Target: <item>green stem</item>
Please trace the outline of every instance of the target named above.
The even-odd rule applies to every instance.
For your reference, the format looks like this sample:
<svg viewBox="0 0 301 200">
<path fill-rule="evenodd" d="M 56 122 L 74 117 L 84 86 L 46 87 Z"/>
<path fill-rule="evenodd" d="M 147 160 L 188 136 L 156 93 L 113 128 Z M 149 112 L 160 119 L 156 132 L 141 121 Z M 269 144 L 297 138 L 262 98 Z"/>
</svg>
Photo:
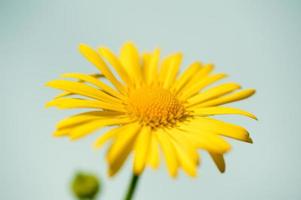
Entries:
<svg viewBox="0 0 301 200">
<path fill-rule="evenodd" d="M 134 195 L 135 190 L 139 179 L 139 176 L 134 174 L 133 174 L 131 179 L 130 186 L 129 184 L 128 190 L 124 199 L 125 200 L 132 200 L 132 199 Z"/>
</svg>

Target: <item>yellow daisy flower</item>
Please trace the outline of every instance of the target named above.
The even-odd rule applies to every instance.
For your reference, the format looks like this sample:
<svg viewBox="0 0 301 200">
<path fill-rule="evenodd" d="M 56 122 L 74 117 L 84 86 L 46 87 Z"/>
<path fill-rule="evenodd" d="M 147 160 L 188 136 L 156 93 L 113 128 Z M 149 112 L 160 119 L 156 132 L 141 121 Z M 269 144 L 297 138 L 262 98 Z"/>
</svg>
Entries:
<svg viewBox="0 0 301 200">
<path fill-rule="evenodd" d="M 223 154 L 229 151 L 231 146 L 223 137 L 227 137 L 250 143 L 253 143 L 246 129 L 242 127 L 211 118 L 212 115 L 233 114 L 243 115 L 255 119 L 254 115 L 241 109 L 219 106 L 241 100 L 249 97 L 255 93 L 254 89 L 238 90 L 242 87 L 233 81 L 208 88 L 211 84 L 226 77 L 226 74 L 211 74 L 214 67 L 212 64 L 204 64 L 200 62 L 194 62 L 180 75 L 179 70 L 183 57 L 181 53 L 176 53 L 169 56 L 160 61 L 160 50 L 156 48 L 153 52 L 140 54 L 133 43 L 128 42 L 123 45 L 119 56 L 114 55 L 108 48 L 102 47 L 95 50 L 82 43 L 79 47 L 80 52 L 99 70 L 101 74 L 91 74 L 73 73 L 63 74 L 62 78 L 70 78 L 76 80 L 56 80 L 48 82 L 46 86 L 65 91 L 46 104 L 62 109 L 84 108 L 94 110 L 81 113 L 64 119 L 57 124 L 54 136 L 67 136 L 72 140 L 76 140 L 104 127 L 112 128 L 99 137 L 95 142 L 94 147 L 99 148 L 106 142 L 111 141 L 106 156 L 109 167 L 108 172 L 110 176 L 116 174 L 131 153 L 133 153 L 133 170 L 136 175 L 141 174 L 147 165 L 156 169 L 160 163 L 160 149 L 165 159 L 169 175 L 176 178 L 180 167 L 190 176 L 196 176 L 198 166 L 200 162 L 199 149 L 207 151 L 221 172 L 225 171 L 225 165 Z"/>
</svg>

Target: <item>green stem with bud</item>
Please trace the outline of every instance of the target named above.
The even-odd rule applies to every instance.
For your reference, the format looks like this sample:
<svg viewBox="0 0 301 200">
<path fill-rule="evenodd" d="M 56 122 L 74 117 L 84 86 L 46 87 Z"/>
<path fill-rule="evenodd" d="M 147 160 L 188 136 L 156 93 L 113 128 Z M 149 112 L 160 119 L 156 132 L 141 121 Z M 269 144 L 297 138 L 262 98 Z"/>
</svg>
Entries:
<svg viewBox="0 0 301 200">
<path fill-rule="evenodd" d="M 133 196 L 134 196 L 135 190 L 137 186 L 137 184 L 139 180 L 139 176 L 134 174 L 133 174 L 131 179 L 130 184 L 128 188 L 128 190 L 124 199 L 125 200 L 132 200 Z"/>
</svg>

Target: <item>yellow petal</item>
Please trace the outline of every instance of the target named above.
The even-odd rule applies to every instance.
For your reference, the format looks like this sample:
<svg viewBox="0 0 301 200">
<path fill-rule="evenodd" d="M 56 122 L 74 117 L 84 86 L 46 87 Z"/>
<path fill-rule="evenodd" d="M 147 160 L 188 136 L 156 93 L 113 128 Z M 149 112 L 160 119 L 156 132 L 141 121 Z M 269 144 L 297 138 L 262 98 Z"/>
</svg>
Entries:
<svg viewBox="0 0 301 200">
<path fill-rule="evenodd" d="M 122 95 L 118 92 L 109 86 L 105 84 L 98 79 L 92 76 L 84 74 L 78 73 L 69 73 L 61 75 L 63 76 L 61 77 L 65 78 L 75 78 L 83 81 L 94 85 L 111 95 L 116 97 L 120 99 L 124 99 L 124 96 Z"/>
<path fill-rule="evenodd" d="M 191 141 L 187 138 L 185 133 L 182 130 L 181 132 L 176 129 L 174 129 L 169 132 L 170 137 L 174 139 L 172 140 L 178 156 L 178 160 L 181 165 L 186 173 L 191 176 L 193 176 L 193 177 L 197 175 L 197 167 L 199 163 L 199 156 L 196 150 L 196 148 Z"/>
<path fill-rule="evenodd" d="M 209 154 L 213 160 L 215 164 L 221 173 L 224 173 L 225 171 L 225 163 L 224 158 L 222 154 L 218 154 L 209 152 Z"/>
<path fill-rule="evenodd" d="M 150 142 L 148 155 L 147 162 L 153 169 L 157 169 L 158 168 L 160 163 L 159 156 L 159 147 L 158 140 L 156 136 L 157 135 L 152 133 L 150 137 L 151 137 L 151 141 Z"/>
<path fill-rule="evenodd" d="M 86 112 L 71 116 L 72 117 L 68 117 L 60 121 L 56 126 L 59 129 L 68 127 L 76 125 L 93 120 L 98 119 L 100 119 L 104 117 L 115 117 L 113 118 L 120 117 L 120 116 L 121 113 L 108 111 L 89 111 L 91 112 Z"/>
<path fill-rule="evenodd" d="M 98 122 L 100 120 L 112 119 L 113 114 L 109 117 L 105 117 L 105 115 L 97 114 L 100 112 L 92 111 L 92 112 L 88 112 L 77 115 L 61 120 L 57 125 L 57 129 L 53 134 L 53 136 L 58 137 L 72 135 L 74 132 L 74 130 L 78 129 L 81 127 L 86 127 L 83 125 L 87 125 L 90 126 L 89 123 L 91 124 L 93 122 L 97 121 L 96 123 L 99 123 L 100 126 L 102 124 Z M 119 117 L 115 115 L 114 121 L 120 119 L 121 123 L 125 121 L 125 116 L 121 117 L 120 115 Z M 98 125 L 96 124 L 95 124 L 96 126 Z"/>
<path fill-rule="evenodd" d="M 180 97 L 180 99 L 186 100 L 188 98 L 197 93 L 204 88 L 213 83 L 226 77 L 226 74 L 214 74 L 216 75 L 208 76 L 206 77 L 201 80 L 193 85 L 188 89 L 184 91 L 179 95 Z"/>
<path fill-rule="evenodd" d="M 204 130 L 213 131 L 220 135 L 228 137 L 247 142 L 252 143 L 252 141 L 247 130 L 245 128 L 235 125 L 218 120 L 209 118 L 205 118 L 203 117 L 201 118 L 195 119 L 193 125 L 195 128 L 199 128 L 200 130 Z"/>
<path fill-rule="evenodd" d="M 224 96 L 211 100 L 205 102 L 200 104 L 200 106 L 216 106 L 233 102 L 245 99 L 255 94 L 255 90 L 253 89 L 244 89 L 246 90 L 242 90 L 235 93 Z"/>
<path fill-rule="evenodd" d="M 199 156 L 196 150 L 196 146 L 195 146 L 193 141 L 192 141 L 186 136 L 186 132 L 182 131 L 181 131 L 178 129 L 172 129 L 169 133 L 170 137 L 171 137 L 185 148 L 185 151 L 187 151 L 187 153 L 192 159 L 197 166 L 199 163 Z"/>
<path fill-rule="evenodd" d="M 193 115 L 206 116 L 213 115 L 230 114 L 234 114 L 243 115 L 251 118 L 257 120 L 256 116 L 246 111 L 240 109 L 227 107 L 222 107 L 219 106 L 215 107 L 205 107 L 193 108 L 189 109 L 193 112 Z"/>
<path fill-rule="evenodd" d="M 157 80 L 158 74 L 158 67 L 160 56 L 160 49 L 155 49 L 155 51 L 151 54 L 149 58 L 148 63 L 149 64 L 145 65 L 145 74 L 146 82 L 147 84 L 151 84 L 153 82 Z"/>
<path fill-rule="evenodd" d="M 117 159 L 114 160 L 109 163 L 108 175 L 111 177 L 115 175 L 120 169 L 121 168 L 128 157 L 132 150 L 132 145 L 129 145 L 125 147 Z M 114 143 L 113 143 L 109 149 L 107 154 L 109 153 Z"/>
<path fill-rule="evenodd" d="M 191 79 L 196 73 L 196 72 L 200 70 L 202 65 L 201 64 L 200 62 L 195 62 L 188 66 L 188 67 L 180 77 L 175 83 L 173 87 L 177 94 L 178 93 L 179 93 L 184 85 L 191 80 Z"/>
<path fill-rule="evenodd" d="M 111 81 L 111 82 L 121 93 L 124 90 L 122 85 L 121 84 L 115 77 L 106 64 L 95 50 L 94 50 L 87 45 L 83 44 L 82 43 L 79 47 L 79 50 L 85 58 L 95 65 L 106 78 Z"/>
<path fill-rule="evenodd" d="M 171 85 L 175 82 L 180 66 L 183 57 L 182 53 L 176 53 L 176 54 L 172 56 L 167 64 L 162 66 L 163 67 L 167 68 L 166 69 L 162 69 L 163 73 L 164 71 L 163 77 L 164 75 L 163 87 L 167 89 L 171 87 Z"/>
<path fill-rule="evenodd" d="M 150 62 L 150 61 L 152 58 L 153 53 L 148 52 L 144 52 L 143 54 L 142 52 L 142 73 L 145 80 L 147 75 L 146 74 L 148 70 Z"/>
<path fill-rule="evenodd" d="M 91 122 L 85 124 L 78 127 L 74 128 L 70 134 L 70 138 L 71 140 L 75 140 L 85 136 L 103 127 L 113 125 L 118 125 L 125 124 L 131 122 L 131 120 L 127 118 L 102 118 L 104 119 L 95 120 Z"/>
<path fill-rule="evenodd" d="M 115 159 L 117 161 L 124 150 L 127 146 L 133 146 L 134 143 L 136 139 L 136 136 L 141 127 L 140 126 L 138 123 L 131 123 L 133 124 L 129 124 L 122 129 L 122 134 L 118 134 L 118 135 L 110 150 L 107 155 L 107 159 L 109 163 L 113 163 Z"/>
<path fill-rule="evenodd" d="M 148 151 L 149 147 L 151 130 L 150 127 L 147 126 L 142 128 L 137 137 L 134 148 L 134 166 L 133 170 L 136 175 L 137 175 L 141 174 L 144 169 L 146 161 Z"/>
<path fill-rule="evenodd" d="M 119 170 L 122 166 L 133 149 L 133 147 L 137 133 L 140 127 L 137 123 L 130 123 L 132 124 L 125 125 L 120 128 L 113 141 L 108 151 L 107 150 L 106 158 L 108 162 L 109 166 L 108 175 L 110 176 L 114 176 Z"/>
<path fill-rule="evenodd" d="M 54 97 L 55 98 L 60 98 L 69 96 L 74 95 L 74 93 L 68 92 L 63 92 L 59 94 Z"/>
<path fill-rule="evenodd" d="M 93 146 L 95 149 L 101 148 L 105 142 L 106 142 L 110 139 L 114 137 L 118 134 L 119 134 L 122 129 L 122 127 L 116 127 L 118 128 L 114 128 L 108 131 L 99 137 L 97 139 L 94 143 Z"/>
<path fill-rule="evenodd" d="M 67 96 L 74 95 L 74 93 L 68 92 L 63 92 L 58 95 L 54 97 L 56 98 L 67 97 Z M 95 73 L 93 74 L 88 74 L 88 75 L 93 77 L 94 78 L 98 79 L 100 78 L 104 78 L 104 75 L 103 74 Z M 87 82 L 85 81 L 80 79 L 78 80 L 76 81 L 82 83 L 83 83 Z"/>
<path fill-rule="evenodd" d="M 111 50 L 105 47 L 101 47 L 103 48 L 99 48 L 98 50 L 101 55 L 108 60 L 108 61 L 115 69 L 120 77 L 121 77 L 123 81 L 129 85 L 131 82 L 129 76 L 127 72 L 120 62 L 118 58 L 114 55 L 114 53 L 110 51 Z"/>
<path fill-rule="evenodd" d="M 184 148 L 184 147 L 177 143 L 173 141 L 174 148 L 177 155 L 177 156 L 179 163 L 183 168 L 186 173 L 190 176 L 195 177 L 197 174 L 196 165 L 197 167 L 196 163 L 194 163 L 192 158 L 189 156 Z"/>
<path fill-rule="evenodd" d="M 52 135 L 55 137 L 59 137 L 68 136 L 70 133 L 73 127 L 70 128 L 69 126 L 68 128 L 60 129 L 55 130 Z"/>
<path fill-rule="evenodd" d="M 166 77 L 169 65 L 170 65 L 171 59 L 172 59 L 174 55 L 171 55 L 167 56 L 164 58 L 163 59 L 161 63 L 160 62 L 159 73 L 159 80 L 162 84 L 163 83 Z"/>
<path fill-rule="evenodd" d="M 125 112 L 124 106 L 112 103 L 108 103 L 100 101 L 90 100 L 81 99 L 67 98 L 58 98 L 60 99 L 55 99 L 46 103 L 46 107 L 49 107 L 54 106 L 61 109 L 65 109 L 84 108 L 94 108 L 111 110 L 119 112 Z"/>
<path fill-rule="evenodd" d="M 97 89 L 89 86 L 85 84 L 81 83 L 64 80 L 55 80 L 47 83 L 46 82 L 46 86 L 48 86 L 57 89 L 63 90 L 77 94 L 95 99 L 104 101 L 111 102 L 120 103 L 121 101 Z"/>
<path fill-rule="evenodd" d="M 155 132 L 164 155 L 166 162 L 169 174 L 172 177 L 176 177 L 178 172 L 178 163 L 176 157 L 176 153 L 174 148 L 167 133 L 160 129 L 156 132 Z"/>
<path fill-rule="evenodd" d="M 209 131 L 199 130 L 200 131 L 193 130 L 195 131 L 192 130 L 188 131 L 187 132 L 187 137 L 194 141 L 194 146 L 195 144 L 198 148 L 206 150 L 210 152 L 223 153 L 230 151 L 231 147 L 230 144 L 223 139 L 219 137 L 215 134 Z"/>
<path fill-rule="evenodd" d="M 214 65 L 212 64 L 202 64 L 202 68 L 196 72 L 192 78 L 183 86 L 182 91 L 188 90 L 190 88 L 194 85 L 198 83 L 201 80 L 208 76 L 213 69 L 214 69 Z"/>
<path fill-rule="evenodd" d="M 120 59 L 123 66 L 127 72 L 129 76 L 132 80 L 133 81 L 138 84 L 140 83 L 142 74 L 141 71 L 141 66 L 139 54 L 137 49 L 135 45 L 131 42 L 128 42 L 124 44 L 121 49 Z"/>
<path fill-rule="evenodd" d="M 82 124 L 88 122 L 99 119 L 101 119 L 101 117 L 97 116 L 85 115 L 81 115 L 83 116 L 78 116 L 61 120 L 57 125 L 57 129 L 74 128 L 74 127 Z"/>
<path fill-rule="evenodd" d="M 196 104 L 199 104 L 206 101 L 219 97 L 231 92 L 240 88 L 240 85 L 239 85 L 235 83 L 225 83 L 218 86 L 211 88 L 188 99 L 188 106 L 192 106 Z"/>
</svg>

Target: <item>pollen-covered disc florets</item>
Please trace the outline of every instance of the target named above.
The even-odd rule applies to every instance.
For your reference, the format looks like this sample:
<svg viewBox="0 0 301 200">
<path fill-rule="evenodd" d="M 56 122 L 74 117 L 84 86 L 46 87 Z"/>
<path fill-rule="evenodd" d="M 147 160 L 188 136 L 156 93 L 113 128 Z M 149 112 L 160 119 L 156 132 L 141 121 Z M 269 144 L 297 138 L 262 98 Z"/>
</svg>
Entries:
<svg viewBox="0 0 301 200">
<path fill-rule="evenodd" d="M 145 86 L 134 90 L 129 93 L 128 104 L 128 112 L 134 117 L 138 118 L 141 122 L 154 128 L 161 127 L 168 127 L 173 126 L 178 122 L 176 121 L 182 120 L 185 116 L 185 110 L 183 105 L 176 97 L 173 93 L 159 86 Z"/>
</svg>

